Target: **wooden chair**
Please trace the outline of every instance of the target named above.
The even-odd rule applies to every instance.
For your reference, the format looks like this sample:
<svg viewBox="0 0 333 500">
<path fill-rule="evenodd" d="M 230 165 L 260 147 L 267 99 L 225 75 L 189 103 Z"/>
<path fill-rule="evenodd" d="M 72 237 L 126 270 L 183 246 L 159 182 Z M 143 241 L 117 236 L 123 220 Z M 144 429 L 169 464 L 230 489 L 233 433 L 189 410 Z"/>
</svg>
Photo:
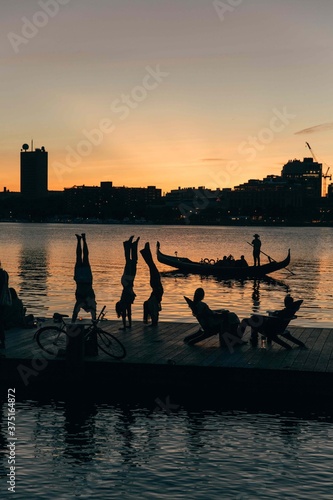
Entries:
<svg viewBox="0 0 333 500">
<path fill-rule="evenodd" d="M 185 296 L 183 296 L 191 310 L 193 315 L 197 320 L 201 328 L 195 333 L 188 336 L 184 338 L 184 342 L 189 345 L 193 345 L 203 340 L 215 335 L 219 335 L 219 341 L 221 347 L 231 347 L 236 344 L 244 345 L 242 344 L 246 343 L 242 341 L 235 332 L 226 332 L 223 326 L 223 321 L 218 324 L 212 321 L 210 317 L 202 316 L 197 313 L 196 309 L 195 304 L 192 300 Z M 228 315 L 233 315 L 227 310 L 222 310 L 217 312 L 223 316 L 223 314 Z M 226 321 L 228 320 L 228 316 L 226 316 Z M 213 310 L 212 313 L 216 313 Z"/>
<path fill-rule="evenodd" d="M 305 344 L 295 337 L 286 329 L 290 321 L 298 317 L 295 315 L 304 300 L 299 300 L 297 301 L 293 301 L 292 304 L 279 311 L 271 311 L 268 316 L 266 316 L 255 314 L 250 319 L 244 320 L 251 328 L 251 342 L 255 345 L 258 341 L 258 334 L 260 333 L 262 337 L 267 338 L 268 344 L 273 341 L 287 349 L 291 349 L 291 346 L 284 341 L 284 339 L 291 341 L 301 347 L 305 347 Z"/>
</svg>

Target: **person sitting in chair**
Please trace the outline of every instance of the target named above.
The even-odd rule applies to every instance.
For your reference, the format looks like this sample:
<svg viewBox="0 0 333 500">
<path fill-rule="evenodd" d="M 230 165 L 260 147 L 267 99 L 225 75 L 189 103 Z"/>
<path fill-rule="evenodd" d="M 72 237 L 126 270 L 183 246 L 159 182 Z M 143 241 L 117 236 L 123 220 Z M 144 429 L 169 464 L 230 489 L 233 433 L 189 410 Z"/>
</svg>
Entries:
<svg viewBox="0 0 333 500">
<path fill-rule="evenodd" d="M 279 335 L 288 340 L 293 342 L 301 347 L 305 347 L 305 344 L 290 334 L 290 332 L 286 329 L 291 319 L 295 319 L 295 315 L 304 300 L 293 301 L 295 300 L 288 294 L 284 300 L 284 307 L 283 309 L 271 312 L 269 316 L 264 316 L 256 314 L 249 318 L 244 318 L 241 323 L 240 330 L 244 333 L 247 326 L 251 326 L 251 344 L 256 345 L 258 341 L 258 333 L 260 333 L 267 338 L 269 342 L 273 341 L 287 349 L 291 349 L 291 346 L 278 337 Z"/>
<path fill-rule="evenodd" d="M 292 318 L 298 310 L 302 304 L 303 300 L 294 301 L 294 299 L 289 295 L 291 294 L 287 294 L 284 300 L 284 309 L 275 311 L 274 312 L 270 314 L 275 317 L 279 317 L 285 319 L 292 319 Z"/>
<path fill-rule="evenodd" d="M 5 328 L 8 329 L 16 327 L 34 327 L 34 318 L 32 314 L 26 315 L 26 309 L 23 304 L 22 300 L 18 296 L 16 290 L 13 288 L 9 288 L 10 293 L 12 302 L 11 305 L 4 306 L 4 318 Z"/>
<path fill-rule="evenodd" d="M 5 333 L 4 314 L 4 310 L 5 306 L 11 305 L 11 296 L 8 285 L 9 278 L 8 274 L 2 267 L 0 261 L 0 349 L 5 348 Z"/>
<path fill-rule="evenodd" d="M 234 266 L 235 265 L 237 267 L 248 267 L 248 264 L 246 260 L 245 259 L 244 255 L 241 255 L 240 259 L 235 260 Z"/>
<path fill-rule="evenodd" d="M 227 310 L 212 311 L 209 307 L 203 300 L 205 295 L 203 288 L 197 288 L 194 294 L 193 301 L 185 297 L 185 299 L 190 307 L 194 316 L 197 318 L 203 330 L 201 330 L 184 338 L 184 342 L 190 345 L 192 345 L 215 334 L 220 334 L 220 344 L 228 344 L 227 336 L 236 338 L 236 342 L 241 343 L 241 334 L 239 329 L 240 321 L 237 315 Z"/>
</svg>

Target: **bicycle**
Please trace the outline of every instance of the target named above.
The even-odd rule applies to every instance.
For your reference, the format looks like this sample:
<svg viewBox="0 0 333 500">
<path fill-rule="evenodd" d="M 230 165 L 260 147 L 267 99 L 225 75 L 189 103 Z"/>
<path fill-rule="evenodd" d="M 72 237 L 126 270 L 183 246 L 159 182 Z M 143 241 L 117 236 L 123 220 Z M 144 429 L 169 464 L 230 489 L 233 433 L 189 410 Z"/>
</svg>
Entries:
<svg viewBox="0 0 333 500">
<path fill-rule="evenodd" d="M 64 352 L 66 348 L 67 340 L 69 336 L 64 318 L 69 316 L 64 314 L 55 313 L 53 317 L 54 322 L 59 322 L 61 326 L 55 326 L 51 325 L 42 327 L 37 330 L 34 337 L 38 345 L 42 350 L 51 355 L 57 356 L 60 351 Z M 126 350 L 122 343 L 112 334 L 101 329 L 97 324 L 104 318 L 106 306 L 104 306 L 100 312 L 96 320 L 92 320 L 91 324 L 84 330 L 84 342 L 88 341 L 95 336 L 97 337 L 97 345 L 104 353 L 116 359 L 123 359 L 126 355 Z"/>
</svg>

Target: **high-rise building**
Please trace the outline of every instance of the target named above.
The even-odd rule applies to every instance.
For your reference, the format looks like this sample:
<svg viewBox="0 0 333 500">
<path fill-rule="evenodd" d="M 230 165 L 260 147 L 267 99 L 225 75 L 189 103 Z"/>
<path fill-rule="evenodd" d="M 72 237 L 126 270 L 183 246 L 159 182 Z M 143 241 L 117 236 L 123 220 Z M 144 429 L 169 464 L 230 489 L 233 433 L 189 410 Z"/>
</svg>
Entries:
<svg viewBox="0 0 333 500">
<path fill-rule="evenodd" d="M 301 161 L 297 159 L 290 160 L 283 167 L 281 175 L 282 179 L 289 183 L 291 185 L 299 185 L 305 194 L 313 198 L 320 198 L 322 194 L 322 164 L 314 161 L 311 157 L 309 158 L 305 158 Z"/>
<path fill-rule="evenodd" d="M 23 144 L 20 156 L 20 191 L 23 196 L 31 198 L 36 198 L 46 196 L 48 192 L 48 154 L 43 146 L 32 151 L 28 151 L 29 147 L 28 144 Z"/>
</svg>

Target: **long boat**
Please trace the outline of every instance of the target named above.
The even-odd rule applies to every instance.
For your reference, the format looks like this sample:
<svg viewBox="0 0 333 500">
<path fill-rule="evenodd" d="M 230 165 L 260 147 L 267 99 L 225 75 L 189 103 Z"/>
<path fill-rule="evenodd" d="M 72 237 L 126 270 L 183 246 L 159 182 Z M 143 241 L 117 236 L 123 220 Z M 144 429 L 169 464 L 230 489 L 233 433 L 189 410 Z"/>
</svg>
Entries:
<svg viewBox="0 0 333 500">
<path fill-rule="evenodd" d="M 236 278 L 234 279 L 251 278 L 261 278 L 271 273 L 287 267 L 290 262 L 290 250 L 288 250 L 287 257 L 283 260 L 278 262 L 274 261 L 258 266 L 247 266 L 241 267 L 228 265 L 228 266 L 217 263 L 215 261 L 206 259 L 204 262 L 194 262 L 187 258 L 163 254 L 160 249 L 160 243 L 157 241 L 157 258 L 159 262 L 179 270 L 181 273 L 190 274 L 213 275 L 223 279 Z"/>
</svg>

